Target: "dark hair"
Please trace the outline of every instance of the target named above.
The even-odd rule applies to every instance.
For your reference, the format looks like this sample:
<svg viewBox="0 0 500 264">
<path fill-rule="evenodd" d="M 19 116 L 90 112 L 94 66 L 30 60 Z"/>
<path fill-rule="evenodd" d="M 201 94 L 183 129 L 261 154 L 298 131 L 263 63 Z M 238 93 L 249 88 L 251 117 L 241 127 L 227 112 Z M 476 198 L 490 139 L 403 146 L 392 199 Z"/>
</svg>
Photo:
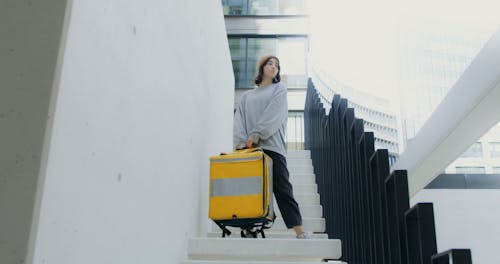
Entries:
<svg viewBox="0 0 500 264">
<path fill-rule="evenodd" d="M 258 73 L 254 80 L 254 82 L 257 86 L 261 84 L 262 83 L 263 73 L 263 69 L 264 67 L 270 59 L 276 59 L 278 62 L 278 71 L 277 75 L 273 78 L 272 83 L 277 83 L 281 81 L 280 73 L 280 69 L 279 60 L 276 56 L 270 55 L 266 56 L 265 56 L 260 59 L 258 65 Z"/>
</svg>

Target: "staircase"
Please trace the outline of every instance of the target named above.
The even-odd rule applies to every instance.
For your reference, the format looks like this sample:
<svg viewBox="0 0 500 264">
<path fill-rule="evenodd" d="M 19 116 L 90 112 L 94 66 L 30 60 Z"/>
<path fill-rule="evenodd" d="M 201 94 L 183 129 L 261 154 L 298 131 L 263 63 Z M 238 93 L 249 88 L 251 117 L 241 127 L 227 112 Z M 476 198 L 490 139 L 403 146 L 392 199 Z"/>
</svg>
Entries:
<svg viewBox="0 0 500 264">
<path fill-rule="evenodd" d="M 304 230 L 312 233 L 311 239 L 303 240 L 296 239 L 294 230 L 287 230 L 279 210 L 276 209 L 277 218 L 272 228 L 265 231 L 266 239 L 239 238 L 239 229 L 229 228 L 233 233 L 230 237 L 222 238 L 220 229 L 213 223 L 211 232 L 205 237 L 191 238 L 188 243 L 188 260 L 183 261 L 184 264 L 213 264 L 217 263 L 226 264 L 242 264 L 246 263 L 259 264 L 283 264 L 287 263 L 302 264 L 316 263 L 328 260 L 332 263 L 343 263 L 337 260 L 341 258 L 341 240 L 329 239 L 325 233 L 325 220 L 322 216 L 322 210 L 309 151 L 289 151 L 287 156 L 288 168 L 290 172 L 290 180 L 294 189 L 294 194 L 302 214 Z"/>
</svg>

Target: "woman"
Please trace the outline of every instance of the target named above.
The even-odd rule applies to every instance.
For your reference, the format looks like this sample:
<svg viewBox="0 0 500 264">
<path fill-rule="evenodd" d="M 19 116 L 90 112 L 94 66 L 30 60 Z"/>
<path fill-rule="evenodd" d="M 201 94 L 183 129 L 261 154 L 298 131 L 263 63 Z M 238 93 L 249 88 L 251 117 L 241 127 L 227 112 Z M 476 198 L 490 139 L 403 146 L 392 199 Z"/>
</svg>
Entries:
<svg viewBox="0 0 500 264">
<path fill-rule="evenodd" d="M 254 81 L 258 88 L 246 92 L 241 96 L 238 108 L 235 114 L 234 131 L 234 144 L 236 149 L 256 147 L 261 147 L 267 155 L 271 157 L 273 161 L 273 189 L 276 200 L 287 228 L 293 228 L 298 238 L 308 238 L 308 233 L 304 232 L 302 226 L 302 220 L 298 205 L 293 196 L 292 186 L 289 180 L 289 175 L 285 157 L 286 153 L 285 134 L 288 115 L 287 94 L 287 89 L 285 85 L 280 82 L 280 68 L 279 59 L 275 56 L 264 56 L 259 60 L 258 67 L 258 74 Z"/>
</svg>

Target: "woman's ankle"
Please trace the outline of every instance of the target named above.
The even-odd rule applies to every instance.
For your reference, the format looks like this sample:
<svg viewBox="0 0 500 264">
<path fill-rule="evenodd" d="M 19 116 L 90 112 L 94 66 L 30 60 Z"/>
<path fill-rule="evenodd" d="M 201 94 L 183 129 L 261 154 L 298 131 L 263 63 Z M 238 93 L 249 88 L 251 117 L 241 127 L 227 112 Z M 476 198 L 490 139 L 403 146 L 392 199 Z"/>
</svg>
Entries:
<svg viewBox="0 0 500 264">
<path fill-rule="evenodd" d="M 293 228 L 297 236 L 303 233 L 304 231 L 303 232 L 303 227 L 301 226 L 294 226 Z"/>
</svg>

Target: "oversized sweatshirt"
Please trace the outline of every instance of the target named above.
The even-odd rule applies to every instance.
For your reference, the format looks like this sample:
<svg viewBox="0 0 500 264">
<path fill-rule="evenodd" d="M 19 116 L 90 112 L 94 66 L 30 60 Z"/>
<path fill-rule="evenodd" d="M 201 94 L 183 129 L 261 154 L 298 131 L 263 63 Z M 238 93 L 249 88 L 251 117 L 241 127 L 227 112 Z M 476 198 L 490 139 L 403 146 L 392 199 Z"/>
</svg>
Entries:
<svg viewBox="0 0 500 264">
<path fill-rule="evenodd" d="M 285 156 L 286 152 L 285 134 L 288 115 L 287 90 L 285 85 L 281 83 L 274 83 L 269 85 L 253 89 L 242 94 L 240 98 L 238 107 L 235 113 L 233 135 L 234 148 L 241 148 L 245 146 L 246 142 L 250 139 L 260 147 L 264 149 L 273 151 Z"/>
</svg>

